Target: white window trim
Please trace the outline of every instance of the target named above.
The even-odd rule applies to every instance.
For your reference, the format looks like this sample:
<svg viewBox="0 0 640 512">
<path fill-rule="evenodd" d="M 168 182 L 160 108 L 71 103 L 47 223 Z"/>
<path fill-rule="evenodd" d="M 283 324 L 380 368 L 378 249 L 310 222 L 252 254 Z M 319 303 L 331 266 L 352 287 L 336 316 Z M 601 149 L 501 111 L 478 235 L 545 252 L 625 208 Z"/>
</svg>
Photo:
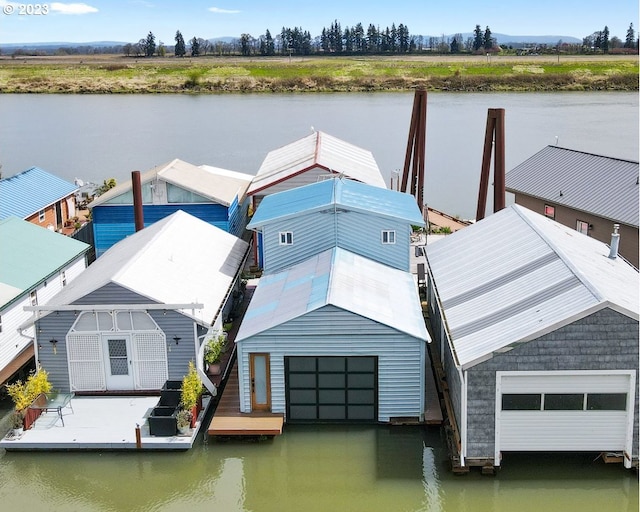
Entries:
<svg viewBox="0 0 640 512">
<path fill-rule="evenodd" d="M 590 225 L 588 222 L 577 219 L 576 224 L 576 230 L 581 233 L 583 234 L 588 235 L 590 227 Z M 586 227 L 585 231 L 581 229 L 581 225 L 587 226 Z"/>
<path fill-rule="evenodd" d="M 381 233 L 381 243 L 385 245 L 391 245 L 396 244 L 396 231 L 394 230 L 382 230 Z M 385 239 L 385 234 L 386 236 L 386 242 Z"/>
<path fill-rule="evenodd" d="M 38 215 L 38 219 L 40 223 L 44 222 L 46 218 L 46 213 L 44 209 L 43 210 L 39 210 Z"/>
<path fill-rule="evenodd" d="M 291 231 L 283 231 L 279 232 L 279 245 L 293 245 L 293 232 Z"/>
</svg>

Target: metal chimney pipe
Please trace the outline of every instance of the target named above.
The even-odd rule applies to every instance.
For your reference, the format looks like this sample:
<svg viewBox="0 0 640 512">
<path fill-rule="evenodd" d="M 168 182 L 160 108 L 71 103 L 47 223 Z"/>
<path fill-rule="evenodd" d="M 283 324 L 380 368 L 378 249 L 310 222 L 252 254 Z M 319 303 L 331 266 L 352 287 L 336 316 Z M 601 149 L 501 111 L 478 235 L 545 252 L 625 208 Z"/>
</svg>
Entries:
<svg viewBox="0 0 640 512">
<path fill-rule="evenodd" d="M 614 231 L 611 236 L 610 251 L 608 257 L 611 259 L 616 259 L 617 257 L 619 245 L 620 236 L 618 232 L 619 228 L 619 224 L 614 224 Z"/>
<path fill-rule="evenodd" d="M 140 171 L 132 171 L 132 182 L 133 204 L 134 209 L 135 231 L 138 232 L 144 228 L 143 206 L 142 195 Z"/>
</svg>

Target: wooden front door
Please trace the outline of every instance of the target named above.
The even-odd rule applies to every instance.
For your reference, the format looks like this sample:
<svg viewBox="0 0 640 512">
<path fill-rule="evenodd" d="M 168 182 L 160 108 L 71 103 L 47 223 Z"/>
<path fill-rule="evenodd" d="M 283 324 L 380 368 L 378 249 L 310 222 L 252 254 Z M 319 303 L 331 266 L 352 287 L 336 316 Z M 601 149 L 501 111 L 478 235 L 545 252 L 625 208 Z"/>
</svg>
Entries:
<svg viewBox="0 0 640 512">
<path fill-rule="evenodd" d="M 250 369 L 251 391 L 251 407 L 253 411 L 271 411 L 271 405 L 270 372 L 269 354 L 259 354 L 250 354 Z"/>
</svg>

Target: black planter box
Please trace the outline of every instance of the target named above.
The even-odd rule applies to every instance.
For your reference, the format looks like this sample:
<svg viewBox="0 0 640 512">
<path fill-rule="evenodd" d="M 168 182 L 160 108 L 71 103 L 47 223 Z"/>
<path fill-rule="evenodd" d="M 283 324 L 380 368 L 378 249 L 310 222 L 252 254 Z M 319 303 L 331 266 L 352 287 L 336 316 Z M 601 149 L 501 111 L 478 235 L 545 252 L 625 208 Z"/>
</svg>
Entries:
<svg viewBox="0 0 640 512">
<path fill-rule="evenodd" d="M 151 414 L 148 418 L 148 420 L 150 435 L 155 436 L 173 436 L 177 435 L 177 422 L 176 418 L 177 414 L 177 409 L 174 407 L 158 406 L 153 409 Z"/>
<path fill-rule="evenodd" d="M 158 404 L 158 406 L 165 406 L 172 407 L 176 408 L 179 404 L 181 399 L 181 391 L 182 381 L 176 380 L 167 380 L 163 386 Z"/>
</svg>

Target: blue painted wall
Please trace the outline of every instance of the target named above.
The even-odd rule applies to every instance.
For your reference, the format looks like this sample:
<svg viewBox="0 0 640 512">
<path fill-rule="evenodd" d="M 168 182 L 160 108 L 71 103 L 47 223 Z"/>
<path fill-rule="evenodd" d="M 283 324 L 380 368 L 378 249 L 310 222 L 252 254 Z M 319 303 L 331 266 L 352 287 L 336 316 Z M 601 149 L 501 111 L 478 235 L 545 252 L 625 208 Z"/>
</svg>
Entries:
<svg viewBox="0 0 640 512">
<path fill-rule="evenodd" d="M 134 213 L 132 205 L 106 205 L 95 207 L 92 212 L 96 257 L 101 255 L 114 244 L 135 232 L 135 226 Z M 171 205 L 143 205 L 144 225 L 148 226 L 180 210 L 228 232 L 230 227 L 230 209 L 225 206 L 217 204 L 175 204 Z M 235 230 L 244 229 L 243 220 L 239 206 L 235 203 L 230 206 L 234 209 Z"/>
</svg>

